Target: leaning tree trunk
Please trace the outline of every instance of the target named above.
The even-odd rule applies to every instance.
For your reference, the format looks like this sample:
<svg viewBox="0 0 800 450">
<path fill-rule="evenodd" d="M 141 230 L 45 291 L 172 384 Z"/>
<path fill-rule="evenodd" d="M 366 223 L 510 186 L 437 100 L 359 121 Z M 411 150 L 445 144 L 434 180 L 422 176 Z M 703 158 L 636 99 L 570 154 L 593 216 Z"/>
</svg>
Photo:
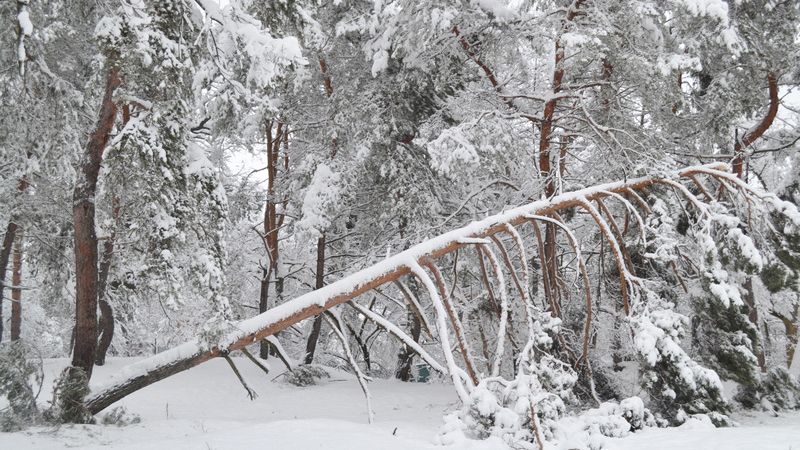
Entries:
<svg viewBox="0 0 800 450">
<path fill-rule="evenodd" d="M 431 264 L 438 259 L 459 249 L 484 243 L 487 238 L 562 210 L 589 205 L 593 201 L 615 195 L 638 195 L 633 191 L 646 189 L 655 185 L 674 184 L 679 180 L 693 181 L 693 175 L 702 174 L 718 180 L 722 179 L 741 188 L 741 192 L 752 192 L 751 188 L 726 171 L 731 170 L 724 163 L 686 168 L 664 178 L 641 178 L 603 184 L 533 202 L 478 221 L 428 240 L 383 261 L 323 287 L 277 306 L 263 314 L 235 324 L 231 332 L 213 346 L 194 340 L 131 365 L 124 370 L 124 374 L 110 380 L 109 384 L 96 390 L 83 404 L 93 415 L 133 392 L 219 356 L 224 356 L 272 336 L 276 333 L 368 292 L 406 276 L 424 274 L 420 263 Z M 363 314 L 378 322 L 395 336 L 407 336 L 394 325 L 359 305 L 352 305 Z M 450 371 L 458 377 L 458 372 L 452 368 L 446 369 L 427 354 L 424 349 L 415 344 L 418 353 L 438 371 Z M 604 226 L 599 226 L 611 248 L 618 254 L 618 242 Z M 778 202 L 776 195 L 762 197 L 776 208 L 788 208 L 791 204 Z M 438 324 L 444 334 L 448 332 L 443 313 L 436 313 L 442 316 Z M 428 278 L 425 282 L 429 292 L 435 294 L 435 284 Z M 617 263 L 623 268 L 622 255 L 617 255 Z M 454 362 L 451 352 L 448 365 Z M 410 337 L 403 342 L 412 343 Z"/>
<path fill-rule="evenodd" d="M 97 124 L 88 141 L 78 169 L 78 177 L 73 194 L 74 241 L 76 289 L 76 310 L 75 345 L 73 351 L 72 367 L 82 369 L 88 380 L 91 376 L 97 344 L 98 255 L 98 242 L 95 229 L 95 200 L 98 178 L 104 151 L 114 124 L 117 108 L 113 100 L 114 91 L 121 84 L 118 67 L 111 67 L 107 75 L 106 86 Z"/>
<path fill-rule="evenodd" d="M 19 340 L 21 335 L 21 304 L 22 298 L 20 286 L 22 282 L 22 232 L 20 229 L 17 234 L 13 257 L 12 270 L 12 288 L 11 301 L 12 299 L 11 309 L 10 340 L 13 341 Z"/>
</svg>

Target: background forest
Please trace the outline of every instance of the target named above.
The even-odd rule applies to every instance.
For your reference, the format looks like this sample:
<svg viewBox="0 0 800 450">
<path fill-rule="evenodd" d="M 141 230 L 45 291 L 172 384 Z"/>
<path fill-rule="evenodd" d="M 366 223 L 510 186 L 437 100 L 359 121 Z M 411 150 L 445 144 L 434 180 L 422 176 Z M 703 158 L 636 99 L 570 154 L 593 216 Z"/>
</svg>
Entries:
<svg viewBox="0 0 800 450">
<path fill-rule="evenodd" d="M 315 381 L 328 367 L 351 371 L 366 385 L 369 377 L 414 381 L 426 376 L 454 384 L 462 404 L 445 422 L 441 442 L 495 436 L 515 445 L 541 447 L 562 415 L 605 405 L 610 420 L 598 433 L 614 435 L 616 428 L 676 425 L 699 413 L 724 426 L 732 408 L 789 409 L 800 407 L 798 328 L 800 324 L 800 227 L 800 4 L 793 0 L 267 0 L 73 0 L 0 2 L 0 225 L 4 234 L 0 257 L 0 391 L 9 398 L 2 425 L 10 430 L 38 420 L 86 421 L 113 401 L 85 388 L 94 368 L 111 356 L 151 356 L 188 341 L 228 359 L 228 336 L 241 337 L 290 316 L 266 313 L 243 327 L 239 323 L 282 304 L 291 313 L 292 300 L 408 249 L 418 258 L 347 305 L 326 304 L 325 293 L 299 306 L 326 305 L 253 340 L 240 364 L 285 361 L 301 384 Z M 35 372 L 30 359 L 72 357 L 50 411 L 40 411 L 22 379 Z M 484 219 L 501 225 L 476 229 L 446 240 L 441 234 Z M 427 250 L 447 244 L 458 250 L 432 256 Z M 521 216 L 513 208 L 533 202 L 537 206 Z"/>
</svg>

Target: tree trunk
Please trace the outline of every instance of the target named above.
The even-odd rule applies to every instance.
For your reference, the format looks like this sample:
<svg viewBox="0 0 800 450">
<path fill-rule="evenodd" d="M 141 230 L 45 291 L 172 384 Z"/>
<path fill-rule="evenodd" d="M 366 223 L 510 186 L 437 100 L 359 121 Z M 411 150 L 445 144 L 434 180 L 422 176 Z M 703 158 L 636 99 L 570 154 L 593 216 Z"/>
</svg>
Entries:
<svg viewBox="0 0 800 450">
<path fill-rule="evenodd" d="M 310 364 L 312 363 L 321 328 L 322 319 L 324 319 L 320 313 L 314 320 L 311 332 L 307 340 L 306 351 L 304 362 L 306 364 Z M 325 235 L 323 234 L 318 238 L 317 247 L 316 281 L 315 289 L 321 289 L 324 285 L 325 255 Z"/>
<path fill-rule="evenodd" d="M 752 324 L 758 337 L 757 341 L 753 343 L 753 352 L 756 356 L 759 368 L 762 373 L 767 373 L 766 361 L 763 344 L 759 325 L 760 321 L 753 286 L 752 276 L 748 276 L 745 281 L 744 286 L 745 291 L 742 297 L 742 299 L 748 309 L 748 319 Z"/>
<path fill-rule="evenodd" d="M 743 137 L 735 142 L 734 149 L 733 172 L 741 179 L 746 180 L 743 171 L 744 156 L 745 149 L 762 136 L 769 128 L 777 115 L 779 103 L 777 80 L 776 75 L 771 72 L 767 75 L 770 104 L 767 113 L 761 121 L 756 127 L 745 133 Z M 748 276 L 743 287 L 747 290 L 743 299 L 749 310 L 748 317 L 755 328 L 756 334 L 760 337 L 760 328 L 758 312 L 753 288 L 752 277 Z M 759 341 L 753 344 L 756 346 L 753 350 L 757 358 L 758 364 L 762 373 L 767 372 L 765 356 L 761 339 Z"/>
<path fill-rule="evenodd" d="M 90 136 L 81 160 L 73 196 L 74 244 L 76 280 L 76 336 L 71 367 L 83 369 L 88 380 L 91 376 L 97 344 L 98 255 L 98 244 L 95 228 L 95 197 L 98 178 L 104 151 L 114 124 L 117 108 L 113 101 L 113 93 L 121 83 L 119 76 L 119 68 L 113 66 L 108 72 L 105 92 L 102 102 L 96 127 Z"/>
<path fill-rule="evenodd" d="M 779 101 L 778 82 L 777 77 L 772 71 L 767 75 L 770 104 L 766 114 L 758 125 L 743 135 L 741 139 L 736 141 L 734 145 L 734 150 L 733 171 L 739 178 L 743 178 L 744 152 L 750 145 L 758 139 L 769 129 L 777 115 L 780 99 Z"/>
<path fill-rule="evenodd" d="M 0 342 L 2 342 L 3 330 L 3 318 L 2 314 L 6 275 L 14 244 L 19 227 L 17 223 L 17 219 L 13 214 L 7 226 L 3 241 L 2 248 L 0 248 Z M 18 183 L 18 190 L 21 194 L 26 190 L 28 185 L 27 178 L 23 176 Z"/>
<path fill-rule="evenodd" d="M 770 314 L 779 319 L 784 325 L 787 342 L 786 347 L 786 360 L 787 368 L 791 370 L 798 342 L 798 319 L 800 319 L 800 304 L 796 304 L 792 313 L 791 317 L 786 316 L 776 311 L 770 311 Z"/>
<path fill-rule="evenodd" d="M 269 307 L 269 285 L 274 282 L 276 294 L 279 298 L 282 289 L 282 281 L 279 277 L 279 229 L 282 225 L 283 216 L 279 219 L 277 212 L 277 203 L 275 199 L 275 184 L 277 175 L 279 152 L 282 139 L 286 139 L 282 123 L 278 122 L 273 135 L 273 120 L 267 120 L 265 124 L 267 143 L 267 196 L 264 215 L 264 231 L 263 236 L 268 258 L 268 267 L 264 269 L 260 289 L 259 312 L 263 314 Z M 262 341 L 260 345 L 259 356 L 263 359 L 267 359 L 272 352 L 270 342 Z"/>
<path fill-rule="evenodd" d="M 116 229 L 114 228 L 104 243 L 104 249 L 102 258 L 100 263 L 98 279 L 98 299 L 100 314 L 100 318 L 99 322 L 100 332 L 95 360 L 96 366 L 101 366 L 105 364 L 106 355 L 113 338 L 115 327 L 115 323 L 113 314 L 113 310 L 107 299 L 107 282 L 113 257 L 116 238 Z M 115 227 L 118 225 L 120 211 L 119 198 L 115 196 L 112 200 L 112 215 L 115 223 Z M 123 112 L 123 116 L 127 117 L 127 112 Z M 122 122 L 128 122 L 124 118 Z"/>
<path fill-rule="evenodd" d="M 398 356 L 399 361 L 399 365 L 395 375 L 400 380 L 406 382 L 411 381 L 413 373 L 413 370 L 412 372 L 414 357 L 417 353 L 407 345 L 403 345 Z M 410 325 L 411 336 L 414 342 L 418 342 L 421 335 L 421 323 L 417 315 L 409 307 L 407 315 Z"/>
<path fill-rule="evenodd" d="M 311 332 L 307 340 L 304 361 L 305 364 L 312 364 L 314 355 L 321 330 L 321 326 L 323 318 L 321 314 L 314 318 Z M 324 233 L 318 238 L 317 249 L 316 280 L 315 289 L 319 289 L 324 286 L 325 245 L 325 236 Z M 333 86 L 331 77 L 328 70 L 327 62 L 323 57 L 319 57 L 319 61 L 320 71 L 322 75 L 324 88 L 326 97 L 330 99 L 333 93 Z M 337 151 L 337 139 L 333 136 L 331 144 L 331 159 L 335 158 Z"/>
<path fill-rule="evenodd" d="M 2 342 L 4 320 L 2 314 L 3 298 L 4 298 L 6 274 L 13 247 L 18 226 L 13 220 L 8 223 L 4 237 L 2 249 L 0 249 L 0 342 Z"/>
<path fill-rule="evenodd" d="M 14 251 L 12 269 L 12 292 L 11 297 L 12 301 L 11 308 L 11 321 L 10 338 L 12 342 L 20 339 L 21 331 L 21 290 L 19 287 L 22 282 L 22 240 L 23 236 L 21 228 L 17 233 L 16 241 L 14 247 Z"/>
<path fill-rule="evenodd" d="M 558 172 L 552 169 L 551 154 L 551 145 L 556 108 L 558 104 L 558 95 L 562 90 L 562 85 L 565 72 L 563 66 L 563 62 L 565 58 L 565 49 L 560 38 L 556 38 L 554 46 L 554 65 L 552 83 L 552 97 L 545 103 L 540 128 L 538 162 L 540 178 L 545 181 L 544 192 L 545 198 L 550 198 L 555 195 L 557 188 L 556 178 L 566 171 L 566 144 L 561 150 Z M 546 266 L 542 268 L 543 273 L 549 278 L 549 289 L 545 290 L 546 299 L 553 309 L 553 314 L 558 315 L 560 310 L 558 275 L 558 270 L 556 262 L 556 249 L 557 245 L 555 224 L 547 222 L 545 226 L 544 258 Z M 583 0 L 577 0 L 573 6 L 568 9 L 562 28 L 576 17 L 577 11 Z"/>
<path fill-rule="evenodd" d="M 264 268 L 262 271 L 262 278 L 260 284 L 259 309 L 259 313 L 262 313 L 268 310 L 268 300 L 269 278 L 268 269 Z M 265 340 L 261 340 L 259 347 L 259 357 L 263 359 L 268 359 L 270 355 L 270 344 Z"/>
</svg>

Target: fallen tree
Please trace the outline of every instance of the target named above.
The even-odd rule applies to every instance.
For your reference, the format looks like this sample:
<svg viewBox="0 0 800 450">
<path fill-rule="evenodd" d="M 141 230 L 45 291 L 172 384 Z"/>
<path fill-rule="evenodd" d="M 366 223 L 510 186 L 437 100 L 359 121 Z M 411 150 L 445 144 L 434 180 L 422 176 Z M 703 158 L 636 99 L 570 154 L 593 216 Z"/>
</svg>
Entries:
<svg viewBox="0 0 800 450">
<path fill-rule="evenodd" d="M 419 353 L 435 369 L 446 372 L 451 376 L 462 402 L 468 402 L 470 394 L 482 380 L 478 379 L 457 316 L 452 313 L 445 283 L 436 266 L 437 259 L 466 247 L 475 246 L 489 261 L 489 272 L 494 275 L 501 305 L 496 359 L 503 358 L 508 308 L 502 264 L 520 290 L 521 300 L 525 302 L 529 333 L 523 356 L 535 346 L 533 309 L 522 288 L 528 281 L 528 267 L 522 240 L 515 227 L 531 222 L 538 234 L 538 222 L 553 223 L 564 229 L 578 253 L 578 244 L 558 213 L 573 208 L 584 209 L 596 224 L 613 254 L 619 273 L 620 288 L 625 314 L 629 315 L 638 295 L 640 284 L 621 236 L 628 229 L 627 216 L 623 232 L 603 202 L 607 198 L 622 202 L 639 224 L 644 240 L 644 226 L 638 209 L 646 213 L 651 209 L 638 193 L 655 186 L 663 186 L 673 190 L 702 214 L 707 212 L 707 206 L 687 186 L 713 203 L 715 192 L 727 193 L 731 197 L 744 196 L 748 202 L 759 201 L 788 216 L 796 225 L 800 225 L 800 215 L 794 205 L 769 194 L 755 190 L 732 174 L 726 164 L 718 163 L 685 168 L 663 176 L 638 178 L 598 185 L 536 201 L 498 214 L 430 239 L 329 285 L 296 298 L 252 318 L 232 325 L 231 331 L 218 342 L 210 344 L 195 340 L 127 366 L 109 384 L 93 391 L 84 402 L 89 413 L 95 414 L 128 395 L 153 383 L 217 357 L 227 357 L 230 353 L 269 338 L 278 332 L 377 288 L 394 282 L 407 275 L 417 276 L 427 289 L 437 316 L 432 326 L 439 337 L 446 363 L 439 364 L 399 328 L 356 305 L 359 310 Z M 573 358 L 574 367 L 582 366 L 591 374 L 588 358 L 592 302 L 587 289 L 586 314 L 581 355 Z M 520 269 L 515 268 L 507 250 L 494 236 L 503 234 L 511 237 L 518 247 Z M 460 367 L 451 350 L 449 334 L 453 331 L 464 367 Z M 715 184 L 712 188 L 703 183 L 701 176 Z M 499 365 L 496 361 L 492 376 L 497 378 Z M 491 247 L 493 242 L 502 257 L 497 257 Z M 586 282 L 585 268 L 580 261 L 580 268 Z M 429 276 L 423 268 L 427 268 L 433 276 Z M 487 289 L 491 290 L 486 275 Z"/>
</svg>

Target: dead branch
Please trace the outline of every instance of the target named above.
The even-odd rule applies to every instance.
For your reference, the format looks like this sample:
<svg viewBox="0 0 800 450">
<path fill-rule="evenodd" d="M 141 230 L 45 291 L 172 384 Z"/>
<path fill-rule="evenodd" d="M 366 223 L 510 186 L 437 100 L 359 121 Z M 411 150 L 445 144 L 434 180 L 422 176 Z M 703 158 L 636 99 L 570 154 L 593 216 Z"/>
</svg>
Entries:
<svg viewBox="0 0 800 450">
<path fill-rule="evenodd" d="M 238 369 L 228 354 L 223 355 L 223 357 L 227 362 L 242 385 L 246 391 L 251 401 L 258 397 L 256 392 L 248 386 Z"/>
<path fill-rule="evenodd" d="M 465 364 L 465 368 L 473 384 L 478 385 L 478 379 L 463 331 L 463 326 L 456 313 L 453 307 L 447 292 L 444 279 L 439 269 L 435 264 L 429 262 L 425 264 L 434 276 L 434 280 L 439 291 L 440 297 L 449 318 L 455 334 L 458 346 Z"/>
</svg>

